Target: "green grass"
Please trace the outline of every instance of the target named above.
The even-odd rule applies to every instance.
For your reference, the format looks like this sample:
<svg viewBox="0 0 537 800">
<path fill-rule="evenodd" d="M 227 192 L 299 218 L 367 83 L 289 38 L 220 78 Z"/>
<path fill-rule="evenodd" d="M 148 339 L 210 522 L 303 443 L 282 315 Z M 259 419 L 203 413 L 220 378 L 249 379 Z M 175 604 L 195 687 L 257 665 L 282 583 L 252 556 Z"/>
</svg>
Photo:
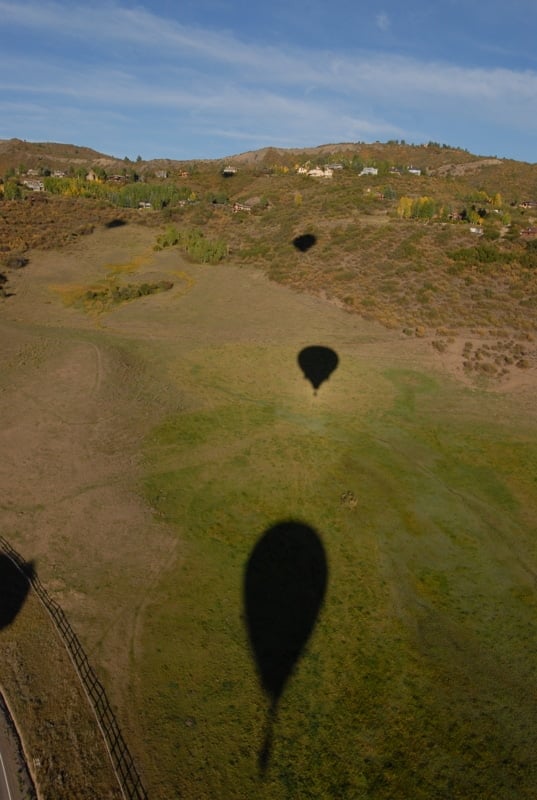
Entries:
<svg viewBox="0 0 537 800">
<path fill-rule="evenodd" d="M 146 620 L 140 678 L 149 748 L 159 752 L 152 780 L 173 787 L 178 797 L 397 799 L 532 797 L 536 783 L 537 647 L 533 566 L 537 558 L 534 487 L 537 476 L 537 446 L 502 415 L 502 399 L 442 383 L 420 372 L 389 370 L 381 374 L 355 364 L 320 389 L 319 397 L 237 377 L 236 359 L 260 376 L 275 365 L 273 352 L 245 347 L 198 354 L 196 384 L 204 389 L 204 408 L 172 416 L 146 442 L 147 496 L 155 510 L 177 529 L 181 553 L 159 585 Z M 271 763 L 264 780 L 257 773 L 257 756 L 263 740 L 267 702 L 260 689 L 243 626 L 242 585 L 244 568 L 254 544 L 268 527 L 290 517 L 314 526 L 323 540 L 329 563 L 329 586 L 316 630 L 280 702 Z M 340 501 L 343 492 L 352 491 L 359 503 L 353 510 Z M 503 424 L 482 421 L 499 414 Z"/>
</svg>

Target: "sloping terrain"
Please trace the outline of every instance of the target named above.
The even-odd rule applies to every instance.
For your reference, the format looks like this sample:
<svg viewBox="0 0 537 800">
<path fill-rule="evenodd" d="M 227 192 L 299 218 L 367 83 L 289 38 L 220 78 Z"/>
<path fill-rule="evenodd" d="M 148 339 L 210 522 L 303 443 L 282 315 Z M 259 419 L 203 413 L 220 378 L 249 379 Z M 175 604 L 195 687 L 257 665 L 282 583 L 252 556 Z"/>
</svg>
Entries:
<svg viewBox="0 0 537 800">
<path fill-rule="evenodd" d="M 176 246 L 154 251 L 156 236 L 169 222 L 156 215 L 162 227 L 98 224 L 91 236 L 78 237 L 59 250 L 30 250 L 28 266 L 9 274 L 13 294 L 1 303 L 0 350 L 5 367 L 0 377 L 2 532 L 37 568 L 44 584 L 66 611 L 110 693 L 122 727 L 152 798 L 363 798 L 367 800 L 532 798 L 537 782 L 537 663 L 535 619 L 537 449 L 534 368 L 515 368 L 518 384 L 475 383 L 448 348 L 431 347 L 431 339 L 362 319 L 326 298 L 277 284 L 233 252 L 216 266 L 190 263 Z M 251 552 L 276 526 L 293 522 L 314 531 L 326 553 L 327 583 L 324 602 L 302 656 L 286 677 L 267 742 L 271 698 L 263 693 L 245 624 L 249 596 L 244 587 Z M 104 282 L 137 283 L 173 282 L 168 291 L 101 308 L 75 302 L 80 293 Z M 316 392 L 302 373 L 296 357 L 307 345 L 322 345 L 336 352 L 339 365 Z M 263 215 L 246 217 L 208 208 L 207 236 L 229 229 L 237 243 L 268 223 Z M 306 230 L 298 218 L 280 236 L 291 264 L 300 259 L 291 237 Z M 207 212 L 201 204 L 186 209 L 185 227 Z"/>
</svg>

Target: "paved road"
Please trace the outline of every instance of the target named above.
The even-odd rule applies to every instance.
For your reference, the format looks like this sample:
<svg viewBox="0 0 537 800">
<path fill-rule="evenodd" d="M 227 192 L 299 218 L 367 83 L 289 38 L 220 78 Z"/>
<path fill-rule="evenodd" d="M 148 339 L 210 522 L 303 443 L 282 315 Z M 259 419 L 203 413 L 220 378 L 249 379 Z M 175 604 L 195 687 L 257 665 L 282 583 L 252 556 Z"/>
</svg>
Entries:
<svg viewBox="0 0 537 800">
<path fill-rule="evenodd" d="M 0 800 L 24 800 L 29 796 L 27 792 L 21 792 L 18 771 L 20 764 L 20 757 L 17 744 L 11 732 L 10 727 L 4 713 L 3 705 L 0 702 Z"/>
<path fill-rule="evenodd" d="M 18 800 L 21 796 L 13 784 L 14 782 L 10 767 L 11 766 L 9 758 L 6 755 L 7 767 L 1 752 L 0 754 L 0 800 Z"/>
</svg>

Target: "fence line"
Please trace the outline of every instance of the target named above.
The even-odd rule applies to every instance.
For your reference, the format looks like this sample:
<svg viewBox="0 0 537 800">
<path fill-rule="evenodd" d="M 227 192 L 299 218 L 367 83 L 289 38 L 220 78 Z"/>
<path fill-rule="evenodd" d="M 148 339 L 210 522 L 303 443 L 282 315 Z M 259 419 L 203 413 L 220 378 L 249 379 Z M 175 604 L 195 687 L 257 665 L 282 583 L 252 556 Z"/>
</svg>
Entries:
<svg viewBox="0 0 537 800">
<path fill-rule="evenodd" d="M 36 574 L 29 574 L 26 562 L 4 537 L 0 535 L 0 549 L 27 579 L 53 622 L 61 638 L 75 668 L 101 731 L 120 789 L 125 800 L 149 800 L 131 755 L 121 733 L 114 713 L 111 707 L 104 688 L 91 666 L 81 643 L 58 603 L 49 595 Z"/>
</svg>

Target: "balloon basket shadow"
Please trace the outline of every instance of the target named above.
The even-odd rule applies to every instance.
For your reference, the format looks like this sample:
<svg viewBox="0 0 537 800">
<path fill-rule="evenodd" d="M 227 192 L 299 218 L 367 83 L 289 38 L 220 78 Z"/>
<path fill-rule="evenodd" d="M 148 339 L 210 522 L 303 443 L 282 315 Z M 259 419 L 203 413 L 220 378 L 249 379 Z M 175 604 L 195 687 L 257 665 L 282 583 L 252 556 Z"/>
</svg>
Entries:
<svg viewBox="0 0 537 800">
<path fill-rule="evenodd" d="M 259 773 L 262 778 L 265 777 L 271 756 L 274 736 L 274 726 L 276 722 L 277 712 L 277 708 L 274 702 L 269 709 L 267 715 L 263 744 L 258 757 L 258 761 Z"/>
</svg>

